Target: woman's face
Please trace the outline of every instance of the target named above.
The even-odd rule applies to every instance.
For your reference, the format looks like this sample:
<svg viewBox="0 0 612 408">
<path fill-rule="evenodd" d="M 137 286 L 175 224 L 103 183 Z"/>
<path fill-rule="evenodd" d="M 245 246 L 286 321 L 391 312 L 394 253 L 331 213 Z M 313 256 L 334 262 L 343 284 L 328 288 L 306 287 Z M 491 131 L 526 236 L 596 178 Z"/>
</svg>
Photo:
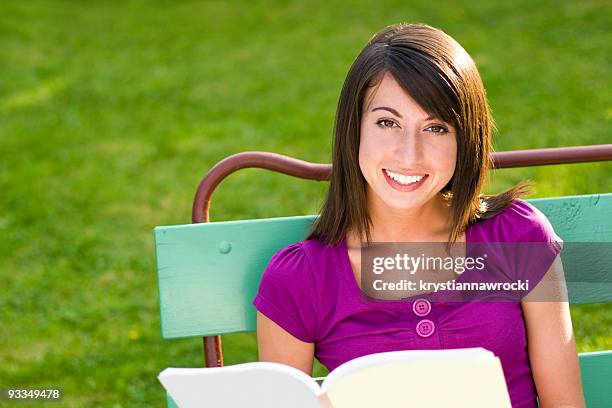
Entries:
<svg viewBox="0 0 612 408">
<path fill-rule="evenodd" d="M 452 177 L 455 169 L 457 148 L 455 129 L 451 125 L 431 117 L 404 91 L 391 74 L 386 73 L 378 87 L 370 89 L 365 99 L 361 125 L 361 137 L 359 151 L 359 164 L 363 175 L 367 182 L 368 202 L 384 209 L 407 210 L 416 210 L 428 203 L 442 190 Z"/>
</svg>

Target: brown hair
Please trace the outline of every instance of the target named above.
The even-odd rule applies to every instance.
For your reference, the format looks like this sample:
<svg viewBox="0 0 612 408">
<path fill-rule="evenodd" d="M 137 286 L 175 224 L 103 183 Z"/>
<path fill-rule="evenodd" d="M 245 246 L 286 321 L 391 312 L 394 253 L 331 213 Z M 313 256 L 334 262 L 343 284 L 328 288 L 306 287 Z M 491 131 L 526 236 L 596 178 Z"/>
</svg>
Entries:
<svg viewBox="0 0 612 408">
<path fill-rule="evenodd" d="M 475 63 L 466 51 L 452 38 L 442 31 L 427 25 L 401 23 L 388 26 L 371 38 L 352 64 L 341 91 L 335 121 L 330 184 L 326 199 L 307 239 L 316 238 L 334 246 L 343 238 L 349 229 L 355 229 L 359 236 L 366 236 L 369 243 L 371 223 L 366 201 L 366 182 L 361 172 L 358 160 L 362 111 L 368 89 L 378 85 L 385 73 L 389 72 L 411 97 L 428 113 L 452 125 L 457 131 L 457 155 L 454 175 L 440 193 L 450 202 L 452 220 L 448 243 L 455 242 L 468 225 L 493 216 L 508 206 L 517 198 L 529 192 L 527 183 L 521 183 L 506 191 L 496 195 L 481 195 L 491 163 L 491 134 L 495 126 L 488 104 L 484 87 Z"/>
</svg>

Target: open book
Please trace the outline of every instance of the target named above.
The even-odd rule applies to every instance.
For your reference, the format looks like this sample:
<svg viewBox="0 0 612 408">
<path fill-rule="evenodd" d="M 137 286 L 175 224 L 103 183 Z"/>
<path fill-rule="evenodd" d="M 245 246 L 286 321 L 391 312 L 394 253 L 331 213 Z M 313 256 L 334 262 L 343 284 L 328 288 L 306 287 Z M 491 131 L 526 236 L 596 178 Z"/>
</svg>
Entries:
<svg viewBox="0 0 612 408">
<path fill-rule="evenodd" d="M 500 361 L 493 353 L 483 348 L 466 348 L 464 349 L 394 351 L 363 356 L 344 363 L 332 371 L 320 385 L 312 378 L 300 370 L 283 364 L 266 362 L 255 362 L 222 367 L 202 368 L 166 368 L 157 377 L 180 408 L 230 407 L 275 408 L 287 407 L 312 408 L 327 406 L 337 408 L 384 407 L 429 407 L 510 408 L 511 404 Z"/>
</svg>

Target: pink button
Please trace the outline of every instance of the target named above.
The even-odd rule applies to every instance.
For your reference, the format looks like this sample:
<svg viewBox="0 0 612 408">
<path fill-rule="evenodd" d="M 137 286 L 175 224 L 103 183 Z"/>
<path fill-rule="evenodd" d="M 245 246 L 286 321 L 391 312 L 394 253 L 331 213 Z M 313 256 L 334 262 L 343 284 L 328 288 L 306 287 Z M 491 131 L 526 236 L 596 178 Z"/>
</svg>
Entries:
<svg viewBox="0 0 612 408">
<path fill-rule="evenodd" d="M 417 316 L 421 317 L 425 316 L 429 314 L 431 310 L 431 303 L 426 299 L 417 299 L 413 304 L 413 311 Z"/>
<path fill-rule="evenodd" d="M 435 326 L 432 320 L 425 319 L 418 322 L 416 328 L 417 334 L 422 337 L 428 337 L 432 335 L 435 330 Z"/>
</svg>

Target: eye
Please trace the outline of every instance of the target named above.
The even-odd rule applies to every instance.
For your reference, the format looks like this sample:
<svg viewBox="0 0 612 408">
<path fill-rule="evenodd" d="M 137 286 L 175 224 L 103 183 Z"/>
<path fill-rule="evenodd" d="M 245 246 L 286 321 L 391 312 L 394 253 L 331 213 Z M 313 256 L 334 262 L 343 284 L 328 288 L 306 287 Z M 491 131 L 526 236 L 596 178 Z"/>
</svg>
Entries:
<svg viewBox="0 0 612 408">
<path fill-rule="evenodd" d="M 425 130 L 430 130 L 430 128 L 433 133 L 439 133 L 441 134 L 448 133 L 448 131 L 445 127 L 437 125 L 433 125 L 429 127 Z"/>
<path fill-rule="evenodd" d="M 383 128 L 392 128 L 396 123 L 393 121 L 389 119 L 382 119 L 378 121 L 377 120 L 376 124 Z"/>
</svg>

